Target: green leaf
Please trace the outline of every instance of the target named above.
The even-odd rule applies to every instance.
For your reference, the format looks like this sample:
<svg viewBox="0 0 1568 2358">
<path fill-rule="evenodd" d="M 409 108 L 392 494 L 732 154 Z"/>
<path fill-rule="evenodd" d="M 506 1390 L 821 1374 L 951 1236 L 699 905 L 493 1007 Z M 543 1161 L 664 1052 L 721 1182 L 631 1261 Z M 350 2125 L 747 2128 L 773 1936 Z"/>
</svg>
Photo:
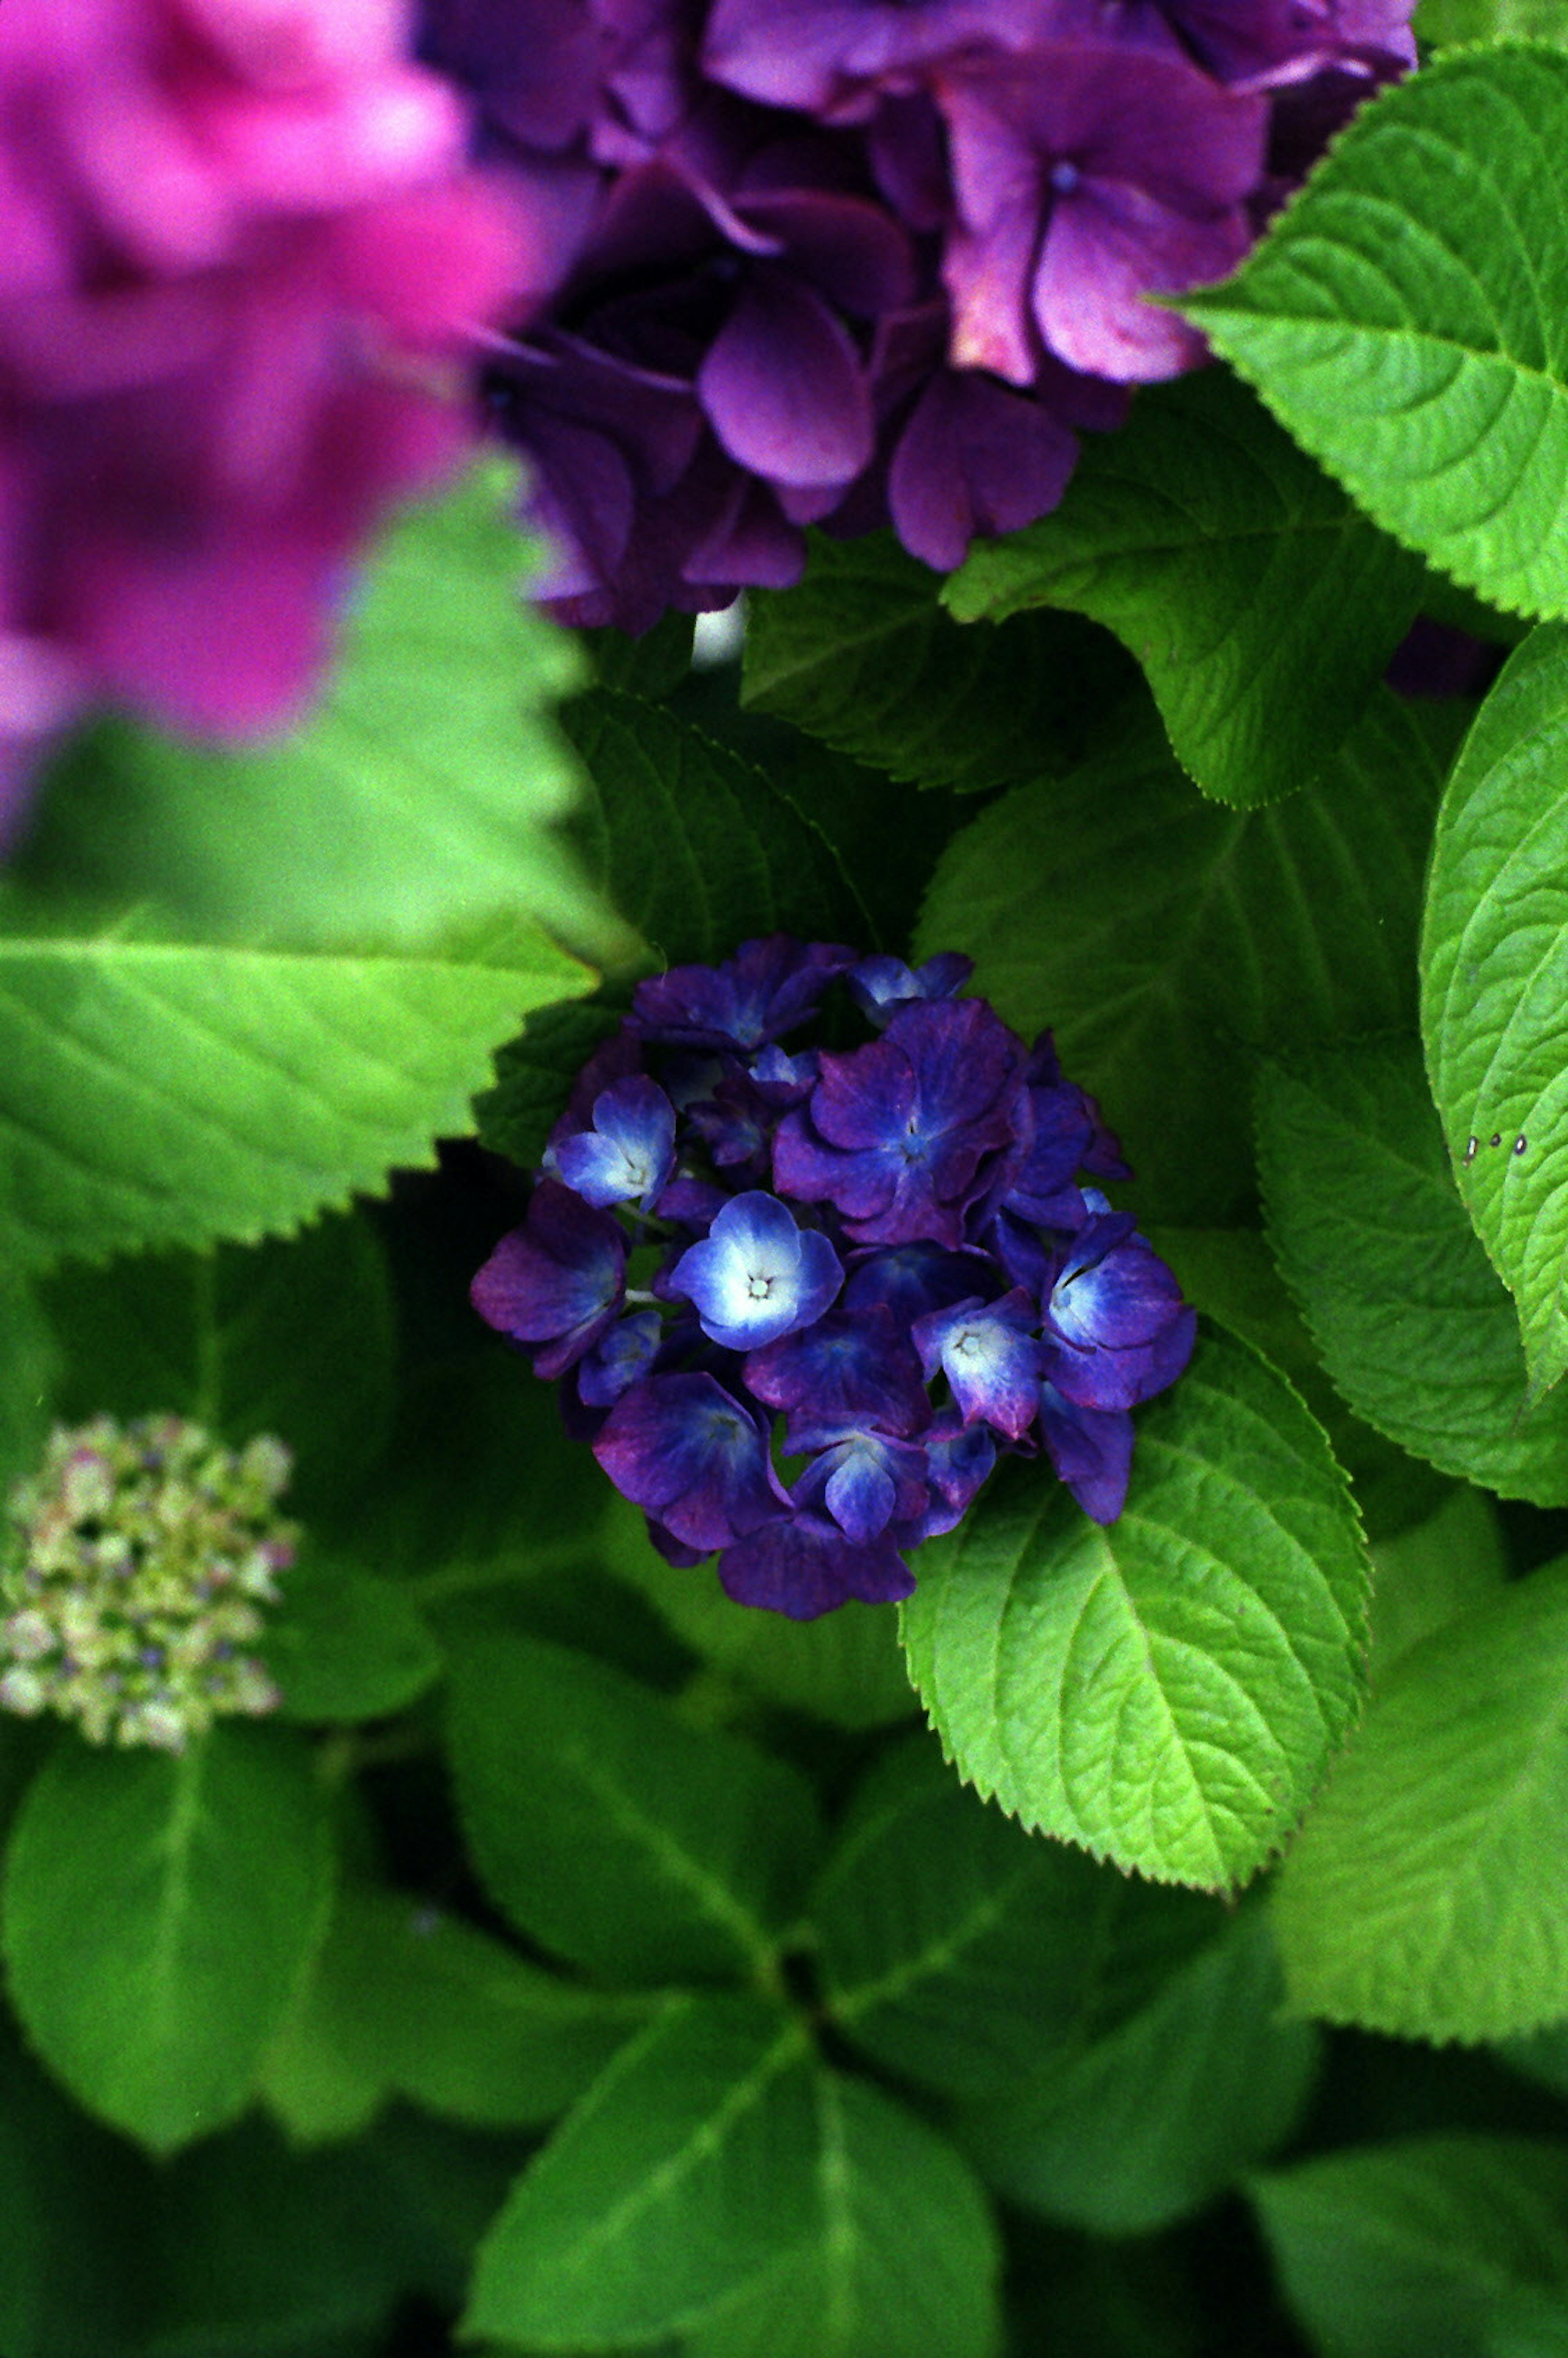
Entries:
<svg viewBox="0 0 1568 2358">
<path fill-rule="evenodd" d="M 977 2097 L 1005 2088 L 1053 2045 L 1075 2041 L 1103 1985 L 1105 1920 L 1124 1889 L 1120 1879 L 1076 1852 L 1032 1835 L 957 1782 L 924 1734 L 885 1754 L 861 1789 L 807 1908 L 817 1935 L 825 2010 L 835 2029 L 884 2070 L 948 2094 Z"/>
<path fill-rule="evenodd" d="M 1379 698 L 1317 791 L 1245 815 L 1206 804 L 1178 770 L 1153 719 L 1141 744 L 1054 785 L 1021 789 L 994 806 L 953 841 L 938 867 L 916 939 L 916 955 L 965 947 L 978 960 L 973 985 L 1024 1035 L 1051 1025 L 1065 1072 L 1098 1097 L 1140 1180 L 1135 1201 L 1148 1218 L 1216 1225 L 1242 1212 L 1250 1197 L 1249 1055 L 1411 1021 L 1414 1000 L 1413 956 L 1421 892 L 1441 768 L 1421 719 L 1390 697 Z"/>
<path fill-rule="evenodd" d="M 1568 58 L 1541 47 L 1452 53 L 1368 104 L 1232 281 L 1185 298 L 1182 307 L 1258 389 L 1297 439 L 1337 476 L 1374 520 L 1498 605 L 1551 616 L 1568 611 L 1568 573 L 1562 555 L 1564 478 L 1568 471 L 1568 322 L 1556 291 L 1568 269 Z"/>
<path fill-rule="evenodd" d="M 663 963 L 713 962 L 731 956 L 741 939 L 784 930 L 806 937 L 857 941 L 870 930 L 867 914 L 827 839 L 761 771 L 671 710 L 606 687 L 577 698 L 564 718 L 596 792 L 596 807 L 580 828 L 587 872 Z"/>
<path fill-rule="evenodd" d="M 196 1245 L 223 1235 L 247 1240 L 293 1227 L 357 1190 L 378 1190 L 394 1164 L 429 1165 L 433 1135 L 470 1130 L 470 1096 L 492 1079 L 491 1054 L 531 1008 L 582 993 L 593 978 L 533 925 L 520 919 L 485 936 L 415 951 L 313 953 L 135 938 L 123 931 L 0 939 L 0 1262 L 38 1268 L 70 1253 L 93 1259 L 144 1246 Z"/>
<path fill-rule="evenodd" d="M 152 903 L 192 939 L 306 950 L 411 951 L 503 916 L 533 915 L 592 957 L 611 952 L 616 933 L 577 872 L 559 824 L 579 806 L 579 778 L 549 708 L 582 684 L 585 669 L 578 643 L 517 593 L 531 555 L 512 517 L 515 469 L 494 460 L 472 471 L 447 498 L 411 508 L 392 526 L 359 578 L 339 662 L 318 708 L 299 730 L 254 749 L 220 751 L 157 737 L 121 722 L 95 730 L 66 757 L 16 872 L 21 883 L 51 901 L 85 899 L 109 912 Z"/>
<path fill-rule="evenodd" d="M 1433 1086 L 1460 1194 L 1490 1258 L 1516 1297 L 1532 1392 L 1550 1388 L 1568 1366 L 1568 1297 L 1562 1272 L 1568 1244 L 1568 1019 L 1564 1013 L 1564 979 L 1568 974 L 1568 802 L 1561 770 L 1568 736 L 1568 628 L 1541 627 L 1512 655 L 1482 708 L 1456 763 L 1439 816 L 1423 931 L 1423 1027 Z"/>
<path fill-rule="evenodd" d="M 1481 2041 L 1537 2028 L 1568 2015 L 1568 1878 L 1561 1834 L 1568 1801 L 1568 1559 L 1452 1620 L 1394 1662 L 1289 1857 L 1277 1891 L 1277 1926 L 1292 2003 L 1306 2013 L 1400 2035 Z"/>
<path fill-rule="evenodd" d="M 61 1741 L 27 1796 L 12 1833 L 5 1866 L 5 1949 L 13 2001 L 36 2050 L 83 2104 L 157 2153 L 167 2153 L 231 2119 L 247 2100 L 267 2046 L 287 2016 L 325 1930 L 332 1872 L 326 1802 L 305 1754 L 281 1731 L 220 1726 L 181 1756 L 99 1752 L 73 1740 Z"/>
<path fill-rule="evenodd" d="M 453 1651 L 452 1761 L 457 1797 L 475 1865 L 496 1903 L 534 1939 L 614 1984 L 754 1976 L 764 1987 L 773 1981 L 776 1939 L 811 1868 L 816 1841 L 813 1796 L 798 1772 L 730 1737 L 687 1728 L 666 1703 L 610 1667 L 541 1641 L 489 1632 Z"/>
<path fill-rule="evenodd" d="M 1323 1369 L 1314 1341 L 1260 1229 L 1205 1229 L 1150 1226 L 1148 1239 L 1171 1266 L 1188 1302 L 1261 1352 L 1293 1384 L 1329 1437 L 1335 1455 L 1348 1476 L 1369 1539 L 1375 1541 L 1405 1531 L 1434 1512 L 1450 1490 L 1437 1470 L 1405 1453 L 1347 1408 Z"/>
<path fill-rule="evenodd" d="M 168 1412 L 190 1417 L 238 1446 L 259 1432 L 278 1435 L 296 1455 L 287 1506 L 308 1518 L 323 1503 L 355 1493 L 385 1444 L 393 1410 L 393 1316 L 384 1255 L 369 1222 L 354 1215 L 324 1218 L 288 1241 L 121 1260 L 105 1271 L 70 1264 L 48 1281 L 42 1295 L 69 1363 L 55 1411 L 67 1422 L 104 1412 L 128 1418 Z"/>
<path fill-rule="evenodd" d="M 1140 1414 L 1131 1484 L 1122 1517 L 1108 1528 L 1091 1523 L 1041 1466 L 1004 1466 L 955 1533 L 921 1550 L 916 1591 L 901 1609 L 913 1676 L 960 1775 L 1028 1824 L 1155 1878 L 1218 1888 L 1244 1881 L 1278 1848 L 1302 1814 L 1358 1704 L 1369 1570 L 1353 1508 L 1321 1431 L 1284 1379 L 1242 1344 L 1206 1336 L 1184 1376 Z"/>
<path fill-rule="evenodd" d="M 1433 49 L 1486 41 L 1543 40 L 1568 47 L 1568 8 L 1563 0 L 1419 0 L 1412 24 L 1422 46 Z"/>
<path fill-rule="evenodd" d="M 1080 760 L 1104 715 L 1134 676 L 1106 634 L 1065 618 L 1031 615 L 992 633 L 965 633 L 942 611 L 940 579 L 884 533 L 841 542 L 814 538 L 806 579 L 793 590 L 753 593 L 749 601 L 743 677 L 744 701 L 903 781 L 969 792 L 1017 784 L 1050 774 Z"/>
<path fill-rule="evenodd" d="M 623 2050 L 522 2176 L 482 2244 L 463 2331 L 550 2352 L 633 2344 L 687 2328 L 813 2232 L 816 2198 L 812 2087 L 805 2026 L 752 1998 L 687 1996 L 672 1999 L 653 2026 Z"/>
<path fill-rule="evenodd" d="M 1108 626 L 1142 665 L 1177 756 L 1206 795 L 1245 808 L 1309 784 L 1324 769 L 1364 707 L 1416 611 L 1422 578 L 1420 561 L 1375 529 L 1227 373 L 1216 369 L 1141 391 L 1125 427 L 1114 435 L 1088 437 L 1061 506 L 1025 531 L 977 545 L 942 595 L 959 621 L 998 621 L 1039 605 L 1071 608 Z"/>
<path fill-rule="evenodd" d="M 1561 2095 L 1568 2096 L 1568 2020 L 1532 2033 L 1498 2043 L 1497 2051 L 1509 2068 L 1521 2072 Z"/>
<path fill-rule="evenodd" d="M 992 2358 L 999 2343 L 995 2283 L 1000 2255 L 989 2207 L 968 2166 L 945 2139 L 871 2085 L 819 2068 L 815 2075 L 816 2218 L 811 2236 L 686 2338 L 682 2358 Z"/>
<path fill-rule="evenodd" d="M 283 1581 L 281 1604 L 268 1615 L 262 1655 L 282 1694 L 282 1708 L 291 1719 L 310 1723 L 344 1723 L 378 1718 L 406 1708 L 439 1678 L 442 1656 L 417 1606 L 401 1584 L 373 1578 L 306 1543 L 297 1563 Z"/>
<path fill-rule="evenodd" d="M 1199 2209 L 1291 2133 L 1314 2074 L 1318 2042 L 1310 2026 L 1277 2021 L 1281 1989 L 1279 1967 L 1264 1911 L 1249 1908 L 1173 1973 L 1144 2008 L 1108 2033 L 1020 2076 L 1014 2088 L 958 2115 L 960 2139 L 1001 2194 L 1047 2216 L 1100 2235 L 1146 2234 Z"/>
<path fill-rule="evenodd" d="M 41 1454 L 49 1422 L 49 1409 L 59 1379 L 61 1355 L 52 1327 L 34 1289 L 17 1270 L 0 1265 L 0 1500 L 7 1495 L 14 1482 L 32 1468 Z"/>
<path fill-rule="evenodd" d="M 1568 1394 L 1530 1405 L 1514 1305 L 1485 1260 L 1455 1191 L 1414 1041 L 1391 1040 L 1297 1060 L 1291 1071 L 1265 1070 L 1259 1089 L 1260 1158 L 1270 1241 L 1317 1342 L 1327 1371 L 1349 1404 L 1369 1422 L 1445 1472 L 1541 1505 L 1568 1501 Z"/>
<path fill-rule="evenodd" d="M 911 1717 L 918 1708 L 898 1642 L 896 1617 L 885 1607 L 851 1602 L 813 1622 L 797 1622 L 770 1612 L 739 1609 L 723 1592 L 709 1564 L 687 1570 L 671 1566 L 650 1544 L 642 1512 L 612 1494 L 602 1541 L 604 1560 L 611 1572 L 633 1584 L 685 1643 L 738 1686 L 754 1694 L 847 1728 L 872 1728 Z"/>
<path fill-rule="evenodd" d="M 1250 2191 L 1292 2304 L 1330 2358 L 1501 2358 L 1494 2334 L 1524 2302 L 1544 2296 L 1559 2308 L 1568 2297 L 1568 2146 L 1544 2140 L 1448 2134 L 1325 2156 L 1254 2180 Z"/>
<path fill-rule="evenodd" d="M 1434 1515 L 1395 1537 L 1374 1542 L 1369 1681 L 1376 1693 L 1394 1662 L 1413 1645 L 1471 1607 L 1488 1601 L 1508 1577 L 1508 1552 L 1494 1504 L 1480 1491 L 1463 1486 L 1452 1491 Z"/>
<path fill-rule="evenodd" d="M 643 2028 L 663 2000 L 650 1995 L 602 1993 L 565 1982 L 454 1915 L 403 1893 L 365 1886 L 344 1891 L 313 1981 L 307 2010 L 318 2045 L 330 2053 L 340 2072 L 364 2087 L 382 2089 L 475 2126 L 538 2126 L 553 2119 L 585 2092 L 627 2039 Z M 269 2094 L 276 2090 L 269 2063 Z"/>
</svg>

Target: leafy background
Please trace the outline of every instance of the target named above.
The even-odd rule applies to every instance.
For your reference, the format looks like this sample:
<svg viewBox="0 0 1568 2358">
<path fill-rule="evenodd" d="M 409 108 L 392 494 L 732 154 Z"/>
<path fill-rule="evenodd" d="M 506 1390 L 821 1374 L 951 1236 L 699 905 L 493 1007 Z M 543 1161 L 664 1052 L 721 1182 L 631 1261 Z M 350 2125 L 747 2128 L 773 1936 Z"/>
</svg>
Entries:
<svg viewBox="0 0 1568 2358">
<path fill-rule="evenodd" d="M 800 588 L 752 600 L 742 661 L 693 665 L 689 624 L 627 642 L 568 639 L 520 602 L 508 479 L 489 467 L 390 535 L 349 619 L 334 688 L 308 729 L 268 752 L 218 758 L 107 721 L 66 752 L 0 902 L 0 1476 L 26 1467 L 51 1418 L 165 1409 L 290 1442 L 306 1540 L 268 1644 L 285 1709 L 171 1759 L 95 1752 L 28 1722 L 0 1725 L 0 2350 L 6 2358 L 403 2358 L 441 2349 L 698 2358 L 1201 2358 L 1214 2351 L 1385 2358 L 1534 2358 L 1568 2348 L 1568 1333 L 1563 744 L 1568 66 L 1553 10 L 1428 0 L 1434 65 L 1372 103 L 1233 281 L 1189 303 L 1227 364 L 1141 395 L 1127 431 L 1093 443 L 1060 511 L 938 582 L 882 540 L 819 545 Z M 1204 1315 L 1192 1374 L 1143 1414 L 1128 1514 L 1104 1531 L 1018 1464 L 920 1562 L 910 1605 L 799 1626 L 726 1606 L 707 1573 L 674 1573 L 465 1298 L 577 1070 L 641 972 L 780 928 L 899 951 L 968 947 L 979 990 L 1101 1097 L 1139 1174 L 1124 1192 Z M 1481 635 L 1496 678 L 1483 699 L 1412 700 L 1383 676 L 1418 611 Z"/>
</svg>

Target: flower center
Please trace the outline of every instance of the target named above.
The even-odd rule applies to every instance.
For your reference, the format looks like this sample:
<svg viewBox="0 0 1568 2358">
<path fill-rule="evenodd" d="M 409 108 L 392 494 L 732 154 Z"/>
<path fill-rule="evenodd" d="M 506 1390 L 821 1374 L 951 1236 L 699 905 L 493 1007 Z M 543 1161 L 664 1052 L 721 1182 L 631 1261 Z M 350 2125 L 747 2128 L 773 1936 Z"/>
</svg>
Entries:
<svg viewBox="0 0 1568 2358">
<path fill-rule="evenodd" d="M 775 1280 L 771 1276 L 758 1272 L 752 1272 L 748 1280 L 748 1297 L 754 1301 L 764 1301 L 771 1298 Z"/>
</svg>

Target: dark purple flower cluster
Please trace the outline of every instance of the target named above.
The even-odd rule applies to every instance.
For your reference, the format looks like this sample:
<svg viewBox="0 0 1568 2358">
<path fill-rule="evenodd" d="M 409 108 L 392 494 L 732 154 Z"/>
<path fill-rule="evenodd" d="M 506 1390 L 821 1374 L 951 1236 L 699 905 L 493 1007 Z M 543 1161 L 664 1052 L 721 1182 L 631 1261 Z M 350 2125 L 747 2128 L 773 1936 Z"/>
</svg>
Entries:
<svg viewBox="0 0 1568 2358">
<path fill-rule="evenodd" d="M 907 549 L 939 569 L 957 565 L 972 535 L 1014 530 L 1056 505 L 1076 460 L 1076 429 L 1117 424 L 1130 384 L 1172 376 L 1202 358 L 1202 341 L 1178 316 L 1143 298 L 1225 276 L 1285 191 L 1369 87 L 1414 62 L 1409 0 L 423 0 L 424 53 L 468 91 L 485 123 L 485 160 L 511 170 L 539 228 L 541 314 L 496 349 L 487 382 L 497 418 L 533 462 L 533 510 L 559 555 L 549 590 L 564 620 L 642 631 L 669 607 L 696 611 L 727 603 L 740 585 L 786 586 L 801 570 L 805 525 L 851 535 L 891 521 Z"/>
<path fill-rule="evenodd" d="M 680 967 L 639 986 L 622 1026 L 587 1065 L 555 1130 L 523 1226 L 503 1238 L 473 1282 L 475 1307 L 563 1386 L 565 1412 L 622 1493 L 646 1509 L 653 1541 L 670 1560 L 688 1565 L 719 1550 L 721 1584 L 734 1599 L 809 1619 L 850 1599 L 893 1601 L 913 1588 L 906 1552 L 957 1522 L 1001 1453 L 1045 1454 L 1086 1512 L 1110 1522 L 1125 1501 L 1133 1438 L 1130 1410 L 1171 1383 L 1188 1361 L 1195 1322 L 1168 1267 L 1092 1182 L 1130 1175 L 1092 1098 L 1062 1076 L 1047 1033 L 1028 1049 L 983 999 L 957 997 L 971 961 L 948 954 L 920 967 L 778 936 L 746 942 L 725 965 Z M 784 1046 L 840 979 L 875 1036 L 848 1050 Z"/>
</svg>

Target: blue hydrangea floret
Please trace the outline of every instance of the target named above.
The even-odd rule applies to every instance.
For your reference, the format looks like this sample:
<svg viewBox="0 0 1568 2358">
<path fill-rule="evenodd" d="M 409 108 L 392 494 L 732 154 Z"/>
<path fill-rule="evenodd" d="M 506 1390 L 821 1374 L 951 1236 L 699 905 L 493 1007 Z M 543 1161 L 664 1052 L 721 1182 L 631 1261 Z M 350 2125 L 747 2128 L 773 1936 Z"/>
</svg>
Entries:
<svg viewBox="0 0 1568 2358">
<path fill-rule="evenodd" d="M 744 943 L 729 962 L 676 968 L 639 986 L 619 1031 L 589 1059 L 556 1128 L 522 1226 L 502 1238 L 473 1282 L 475 1307 L 563 1389 L 563 1408 L 619 1489 L 644 1509 L 654 1546 L 680 1565 L 712 1556 L 730 1596 L 806 1620 L 853 1599 L 893 1602 L 914 1586 L 908 1556 L 925 1539 L 954 1529 L 1003 1454 L 1044 1458 L 1092 1520 L 1113 1522 L 1125 1503 L 1133 1450 L 1132 1410 L 1174 1381 L 1191 1356 L 1195 1319 L 1171 1271 L 1101 1185 L 1130 1175 L 1093 1098 L 1062 1075 L 1048 1034 L 1027 1046 L 981 998 L 961 995 L 970 964 L 955 952 L 921 967 L 780 935 Z M 830 1027 L 831 1045 L 790 1037 L 816 1022 Z"/>
</svg>

